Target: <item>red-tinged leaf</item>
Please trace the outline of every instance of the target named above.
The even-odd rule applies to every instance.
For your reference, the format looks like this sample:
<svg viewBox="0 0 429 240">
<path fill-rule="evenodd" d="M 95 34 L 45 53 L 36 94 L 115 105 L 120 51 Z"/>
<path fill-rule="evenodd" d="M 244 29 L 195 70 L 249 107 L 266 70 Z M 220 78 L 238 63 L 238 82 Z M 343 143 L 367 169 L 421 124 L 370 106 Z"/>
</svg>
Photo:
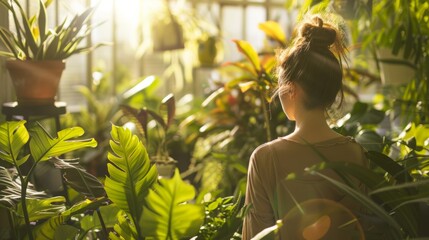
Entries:
<svg viewBox="0 0 429 240">
<path fill-rule="evenodd" d="M 162 105 L 166 106 L 167 108 L 167 121 L 166 123 L 168 128 L 171 125 L 174 120 L 175 113 L 176 109 L 175 103 L 175 99 L 173 94 L 168 94 L 162 101 Z"/>
<path fill-rule="evenodd" d="M 245 93 L 246 92 L 253 87 L 257 85 L 255 81 L 250 81 L 243 83 L 239 83 L 239 86 L 242 93 Z"/>
<path fill-rule="evenodd" d="M 280 24 L 274 21 L 266 21 L 268 22 L 260 23 L 259 25 L 259 29 L 260 29 L 270 38 L 278 42 L 282 46 L 286 46 L 286 36 Z"/>
<path fill-rule="evenodd" d="M 245 55 L 246 57 L 250 62 L 255 70 L 255 72 L 259 72 L 261 70 L 261 66 L 258 54 L 251 44 L 249 42 L 242 40 L 233 40 L 236 44 L 239 51 Z"/>
<path fill-rule="evenodd" d="M 147 143 L 148 138 L 147 131 L 148 118 L 148 114 L 146 110 L 144 109 L 138 110 L 129 106 L 125 105 L 121 105 L 121 109 L 124 114 L 135 124 L 139 132 L 144 134 Z"/>
<path fill-rule="evenodd" d="M 159 124 L 160 124 L 163 129 L 167 130 L 168 128 L 167 124 L 166 123 L 162 117 L 163 116 L 161 116 L 155 112 L 151 110 L 147 109 L 146 108 L 147 113 L 151 116 L 152 116 L 155 121 Z"/>
</svg>

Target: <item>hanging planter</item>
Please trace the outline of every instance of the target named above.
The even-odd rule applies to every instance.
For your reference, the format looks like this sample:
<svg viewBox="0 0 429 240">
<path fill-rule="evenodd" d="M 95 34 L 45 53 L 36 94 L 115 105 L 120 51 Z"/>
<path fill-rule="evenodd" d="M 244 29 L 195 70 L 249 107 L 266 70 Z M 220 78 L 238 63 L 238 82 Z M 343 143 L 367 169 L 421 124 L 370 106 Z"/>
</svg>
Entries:
<svg viewBox="0 0 429 240">
<path fill-rule="evenodd" d="M 157 18 L 153 19 L 151 26 L 151 31 L 153 47 L 153 51 L 157 52 L 162 51 L 168 51 L 172 50 L 183 49 L 185 45 L 184 35 L 182 27 L 175 16 L 172 13 L 167 0 L 165 3 L 165 12 L 157 16 Z"/>
<path fill-rule="evenodd" d="M 409 83 L 416 74 L 416 70 L 413 66 L 412 62 L 400 56 L 404 55 L 402 50 L 396 55 L 392 54 L 391 50 L 386 48 L 381 48 L 376 51 L 377 57 L 377 61 L 379 62 L 380 70 L 380 75 L 383 85 L 397 86 L 404 84 Z"/>
<path fill-rule="evenodd" d="M 215 65 L 215 61 L 218 53 L 218 43 L 217 36 L 210 36 L 204 39 L 203 39 L 198 42 L 198 59 L 201 66 L 206 67 L 211 67 L 211 66 Z"/>
</svg>

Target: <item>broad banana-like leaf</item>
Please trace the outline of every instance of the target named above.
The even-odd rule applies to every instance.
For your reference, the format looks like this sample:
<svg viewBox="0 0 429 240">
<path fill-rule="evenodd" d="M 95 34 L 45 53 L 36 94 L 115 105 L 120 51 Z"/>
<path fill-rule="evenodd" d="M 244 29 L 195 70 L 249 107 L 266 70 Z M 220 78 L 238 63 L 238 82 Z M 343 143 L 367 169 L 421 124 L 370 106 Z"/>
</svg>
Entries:
<svg viewBox="0 0 429 240">
<path fill-rule="evenodd" d="M 82 213 L 88 210 L 96 209 L 107 199 L 103 198 L 99 198 L 92 201 L 88 199 L 74 205 L 72 207 L 49 219 L 42 224 L 36 227 L 33 233 L 34 233 L 35 239 L 41 240 L 48 239 L 54 239 L 56 229 L 62 224 L 69 220 L 71 216 Z"/>
<path fill-rule="evenodd" d="M 0 158 L 12 164 L 17 167 L 18 167 L 27 161 L 29 155 L 26 155 L 19 159 L 19 154 L 21 150 L 29 140 L 29 135 L 27 130 L 25 126 L 26 121 L 7 121 L 0 124 Z"/>
<path fill-rule="evenodd" d="M 53 158 L 51 161 L 55 167 L 63 170 L 64 174 L 63 176 L 67 184 L 78 192 L 82 194 L 86 197 L 92 199 L 102 197 L 107 195 L 104 189 L 104 186 L 96 177 L 89 173 L 83 168 L 79 165 L 78 161 L 67 161 L 56 158 Z"/>
<path fill-rule="evenodd" d="M 263 23 L 260 23 L 259 25 L 259 29 L 260 29 L 270 38 L 276 41 L 282 46 L 286 46 L 286 36 L 280 24 L 274 21 L 267 21 Z"/>
<path fill-rule="evenodd" d="M 113 125 L 111 132 L 111 138 L 110 142 L 111 150 L 108 154 L 108 158 L 111 163 L 108 163 L 108 171 L 110 176 L 106 177 L 105 184 L 105 189 L 109 198 L 121 209 L 125 211 L 133 220 L 136 224 L 141 215 L 144 201 L 149 189 L 155 182 L 158 176 L 156 167 L 151 164 L 146 150 L 140 140 L 127 129 Z"/>
<path fill-rule="evenodd" d="M 247 59 L 249 60 L 256 72 L 260 72 L 261 68 L 261 66 L 258 54 L 251 44 L 249 42 L 242 40 L 233 40 L 233 41 L 236 45 L 239 51 L 246 56 Z"/>
<path fill-rule="evenodd" d="M 30 135 L 31 136 L 30 143 L 30 151 L 35 161 L 36 162 L 49 160 L 53 157 L 59 156 L 66 153 L 79 149 L 87 147 L 96 147 L 97 143 L 94 138 L 83 140 L 70 140 L 76 138 L 84 134 L 84 130 L 79 127 L 75 127 L 62 130 L 57 133 L 57 138 L 53 138 L 38 124 L 33 127 L 29 129 Z"/>
<path fill-rule="evenodd" d="M 182 181 L 179 171 L 177 169 L 172 179 L 167 179 L 164 178 L 159 180 L 159 184 L 154 185 L 153 189 L 151 189 L 144 203 L 143 213 L 139 222 L 140 227 L 144 237 L 152 237 L 158 239 L 182 239 L 191 237 L 196 235 L 204 220 L 204 206 L 199 204 L 194 204 L 188 203 L 195 198 L 195 190 L 193 186 Z"/>
</svg>

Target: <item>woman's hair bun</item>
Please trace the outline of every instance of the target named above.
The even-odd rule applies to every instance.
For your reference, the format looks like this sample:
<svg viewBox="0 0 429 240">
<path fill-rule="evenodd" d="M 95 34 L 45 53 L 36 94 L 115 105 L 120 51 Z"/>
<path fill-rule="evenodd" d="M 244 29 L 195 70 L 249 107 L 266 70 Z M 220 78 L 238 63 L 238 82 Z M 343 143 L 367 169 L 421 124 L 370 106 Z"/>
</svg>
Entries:
<svg viewBox="0 0 429 240">
<path fill-rule="evenodd" d="M 303 23 L 299 29 L 299 37 L 303 38 L 307 42 L 309 43 L 311 47 L 327 47 L 331 46 L 335 42 L 337 35 L 337 31 L 328 24 L 324 24 L 323 20 L 317 16 L 308 21 Z"/>
</svg>

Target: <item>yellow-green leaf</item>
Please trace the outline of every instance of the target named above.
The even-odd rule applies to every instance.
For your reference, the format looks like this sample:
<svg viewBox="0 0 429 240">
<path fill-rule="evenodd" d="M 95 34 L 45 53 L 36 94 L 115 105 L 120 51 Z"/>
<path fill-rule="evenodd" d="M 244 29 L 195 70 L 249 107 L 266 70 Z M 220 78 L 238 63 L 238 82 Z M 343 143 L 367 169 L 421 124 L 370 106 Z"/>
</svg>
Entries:
<svg viewBox="0 0 429 240">
<path fill-rule="evenodd" d="M 194 204 L 188 203 L 195 198 L 195 190 L 193 186 L 183 182 L 177 169 L 173 178 L 169 179 L 164 178 L 159 180 L 159 184 L 155 185 L 154 189 L 151 189 L 144 204 L 143 213 L 139 223 L 144 237 L 152 237 L 156 239 L 187 239 L 197 234 L 204 220 L 204 206 L 200 204 Z"/>
<path fill-rule="evenodd" d="M 245 55 L 248 60 L 249 60 L 256 72 L 258 72 L 262 69 L 261 68 L 260 62 L 258 54 L 251 44 L 249 42 L 242 40 L 233 40 L 234 43 L 236 43 L 238 49 L 241 53 Z"/>
<path fill-rule="evenodd" d="M 239 83 L 239 85 L 241 92 L 245 93 L 246 92 L 253 87 L 256 86 L 256 82 L 254 81 L 247 81 L 249 82 Z"/>
<path fill-rule="evenodd" d="M 105 180 L 105 189 L 110 200 L 123 210 L 129 215 L 135 224 L 140 217 L 145 199 L 150 187 L 156 182 L 158 176 L 156 167 L 151 164 L 146 150 L 140 140 L 127 129 L 112 125 L 110 145 L 111 150 L 108 154 L 108 158 L 111 163 L 108 163 L 108 168 L 109 176 Z"/>
<path fill-rule="evenodd" d="M 259 29 L 260 29 L 270 38 L 278 42 L 283 46 L 286 46 L 286 36 L 280 24 L 274 21 L 267 21 L 263 23 L 260 23 L 259 25 Z"/>
<path fill-rule="evenodd" d="M 62 130 L 57 133 L 57 138 L 53 138 L 38 124 L 29 130 L 31 136 L 30 143 L 30 151 L 33 157 L 36 162 L 49 160 L 51 158 L 57 156 L 76 150 L 87 147 L 96 147 L 97 143 L 94 138 L 82 140 L 70 140 L 81 136 L 84 134 L 84 130 L 79 127 L 75 127 Z"/>
<path fill-rule="evenodd" d="M 26 162 L 29 156 L 30 155 L 26 155 L 21 158 L 17 158 L 22 148 L 25 146 L 29 139 L 29 135 L 27 130 L 25 126 L 26 121 L 8 121 L 0 124 L 0 159 L 8 162 L 16 166 L 19 166 Z"/>
</svg>

